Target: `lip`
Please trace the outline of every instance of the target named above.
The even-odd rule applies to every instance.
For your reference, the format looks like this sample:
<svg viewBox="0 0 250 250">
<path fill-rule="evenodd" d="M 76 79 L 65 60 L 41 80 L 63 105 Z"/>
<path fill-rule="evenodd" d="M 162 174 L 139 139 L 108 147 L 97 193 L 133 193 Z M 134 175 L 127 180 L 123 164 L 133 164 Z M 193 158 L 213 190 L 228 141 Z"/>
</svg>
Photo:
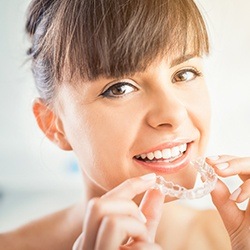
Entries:
<svg viewBox="0 0 250 250">
<path fill-rule="evenodd" d="M 176 143 L 178 142 L 165 143 L 157 147 L 151 149 L 145 152 L 145 153 L 152 152 L 157 150 L 161 150 L 165 148 L 169 148 L 171 147 L 178 146 L 184 143 L 187 143 L 187 150 L 178 158 L 172 161 L 166 160 L 146 161 L 142 161 L 134 157 L 133 160 L 139 165 L 145 169 L 150 170 L 148 171 L 160 174 L 171 174 L 176 173 L 180 170 L 186 167 L 189 163 L 191 159 L 192 142 L 183 142 L 185 141 Z"/>
</svg>

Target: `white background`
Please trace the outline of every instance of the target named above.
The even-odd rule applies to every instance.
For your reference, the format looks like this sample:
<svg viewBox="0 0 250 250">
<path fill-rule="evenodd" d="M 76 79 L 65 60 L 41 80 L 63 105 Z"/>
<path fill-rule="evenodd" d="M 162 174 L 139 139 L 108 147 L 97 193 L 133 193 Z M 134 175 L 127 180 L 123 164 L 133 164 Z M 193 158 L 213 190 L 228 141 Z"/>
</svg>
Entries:
<svg viewBox="0 0 250 250">
<path fill-rule="evenodd" d="M 0 0 L 0 125 L 0 230 L 6 230 L 19 225 L 26 221 L 71 203 L 81 195 L 81 185 L 80 176 L 75 167 L 76 163 L 73 154 L 62 152 L 46 140 L 37 127 L 31 111 L 31 103 L 36 94 L 28 63 L 25 63 L 25 52 L 29 46 L 24 33 L 25 12 L 28 0 Z M 208 151 L 208 155 L 229 154 L 244 156 L 250 155 L 250 86 L 249 78 L 250 36 L 250 0 L 201 0 L 197 2 L 201 5 L 209 27 L 209 33 L 211 37 L 212 53 L 206 62 L 207 80 L 211 95 L 213 114 L 211 140 Z M 201 208 L 208 207 L 207 200 L 200 200 L 195 203 Z M 232 189 L 236 188 L 237 182 L 233 179 L 229 181 Z"/>
</svg>

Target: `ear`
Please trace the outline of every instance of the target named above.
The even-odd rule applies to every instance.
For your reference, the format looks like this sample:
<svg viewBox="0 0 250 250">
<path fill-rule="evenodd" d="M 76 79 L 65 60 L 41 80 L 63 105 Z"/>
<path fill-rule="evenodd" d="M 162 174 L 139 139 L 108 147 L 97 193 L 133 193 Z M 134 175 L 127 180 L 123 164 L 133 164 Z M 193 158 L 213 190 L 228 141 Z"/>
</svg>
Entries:
<svg viewBox="0 0 250 250">
<path fill-rule="evenodd" d="M 42 131 L 43 131 L 47 138 L 57 145 L 59 147 L 64 150 L 72 150 L 72 148 L 67 139 L 64 131 L 62 122 L 52 109 L 48 107 L 48 106 L 42 99 L 38 98 L 33 101 L 33 112 L 36 119 L 38 125 Z"/>
</svg>

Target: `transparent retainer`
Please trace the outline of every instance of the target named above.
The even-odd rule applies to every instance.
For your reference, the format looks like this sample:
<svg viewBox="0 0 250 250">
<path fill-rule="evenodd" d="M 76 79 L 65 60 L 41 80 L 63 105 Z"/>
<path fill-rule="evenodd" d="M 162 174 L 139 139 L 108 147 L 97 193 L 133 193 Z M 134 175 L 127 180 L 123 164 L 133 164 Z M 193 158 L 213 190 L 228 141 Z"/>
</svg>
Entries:
<svg viewBox="0 0 250 250">
<path fill-rule="evenodd" d="M 160 189 L 163 194 L 167 196 L 175 197 L 179 199 L 197 199 L 202 197 L 210 193 L 215 187 L 217 180 L 217 176 L 214 171 L 212 167 L 206 163 L 204 158 L 199 158 L 194 161 L 189 162 L 197 171 L 200 176 L 202 181 L 201 185 L 192 189 L 188 189 L 179 185 L 176 184 L 170 181 L 166 181 L 162 176 L 157 176 L 155 187 L 155 188 Z"/>
</svg>

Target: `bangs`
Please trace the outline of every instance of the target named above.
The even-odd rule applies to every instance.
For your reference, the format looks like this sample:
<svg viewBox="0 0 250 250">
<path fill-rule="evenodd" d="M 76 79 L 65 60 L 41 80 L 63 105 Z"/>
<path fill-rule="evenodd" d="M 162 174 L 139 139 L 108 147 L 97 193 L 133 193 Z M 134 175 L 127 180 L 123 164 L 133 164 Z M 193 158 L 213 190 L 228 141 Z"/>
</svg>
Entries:
<svg viewBox="0 0 250 250">
<path fill-rule="evenodd" d="M 58 6 L 54 6 L 57 10 L 56 15 L 49 28 L 47 34 L 44 38 L 43 42 L 49 51 L 51 56 L 51 65 L 55 70 L 55 78 L 60 82 L 65 76 L 65 72 L 69 72 L 69 78 L 79 76 L 84 80 L 94 80 L 101 76 L 117 78 L 145 70 L 156 58 L 168 57 L 172 55 L 182 55 L 191 54 L 195 56 L 201 56 L 209 53 L 209 45 L 207 31 L 202 16 L 193 1 L 189 0 L 94 0 L 92 1 L 62 0 Z"/>
</svg>

